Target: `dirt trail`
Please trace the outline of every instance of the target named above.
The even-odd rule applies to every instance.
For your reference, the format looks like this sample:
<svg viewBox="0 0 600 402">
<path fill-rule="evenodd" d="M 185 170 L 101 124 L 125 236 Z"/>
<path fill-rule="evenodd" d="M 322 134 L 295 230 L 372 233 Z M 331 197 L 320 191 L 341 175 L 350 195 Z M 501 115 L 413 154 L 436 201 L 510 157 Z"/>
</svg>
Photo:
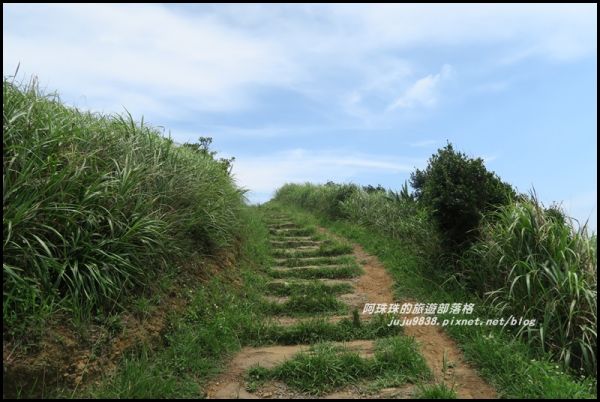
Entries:
<svg viewBox="0 0 600 402">
<path fill-rule="evenodd" d="M 413 337 L 418 341 L 422 354 L 433 373 L 437 382 L 443 381 L 454 387 L 458 397 L 462 399 L 492 399 L 497 398 L 497 394 L 493 387 L 486 383 L 464 358 L 462 353 L 454 341 L 438 326 L 407 326 L 403 328 L 405 334 Z M 382 263 L 375 257 L 370 256 L 362 250 L 361 246 L 355 245 L 355 254 L 367 256 L 371 272 L 375 273 L 374 277 L 382 278 L 388 275 Z M 369 281 L 370 287 L 381 286 L 384 283 L 376 279 Z M 415 304 L 416 300 L 402 299 L 394 302 L 399 303 L 410 303 Z M 381 290 L 376 294 L 384 294 L 385 291 Z M 395 300 L 391 296 L 389 300 Z"/>
<path fill-rule="evenodd" d="M 450 386 L 454 385 L 458 397 L 462 399 L 496 399 L 497 395 L 495 389 L 485 382 L 473 368 L 465 360 L 462 353 L 454 341 L 438 326 L 426 326 L 408 326 L 404 327 L 405 334 L 414 337 L 419 343 L 422 354 L 433 373 L 436 381 L 445 381 Z M 369 254 L 359 245 L 353 244 L 354 255 L 357 260 L 366 263 L 363 267 L 366 273 L 359 282 L 358 292 L 368 295 L 370 303 L 410 303 L 414 305 L 417 301 L 409 299 L 394 300 L 391 284 L 393 280 L 377 257 Z M 342 240 L 339 236 L 335 236 L 323 228 L 319 228 L 320 232 Z"/>
<path fill-rule="evenodd" d="M 435 382 L 444 382 L 449 386 L 453 386 L 459 398 L 496 398 L 497 394 L 464 359 L 460 350 L 455 343 L 438 326 L 410 326 L 404 328 L 404 333 L 415 338 L 419 345 L 422 354 L 433 373 Z M 295 345 L 293 346 L 273 346 L 257 348 L 245 348 L 235 356 L 223 374 L 210 383 L 207 389 L 207 398 L 303 398 L 307 396 L 293 392 L 282 383 L 270 382 L 252 394 L 245 389 L 244 374 L 249 367 L 258 364 L 267 368 L 272 367 L 290 358 L 296 353 L 307 350 L 310 345 Z M 394 300 L 392 285 L 393 280 L 377 257 L 369 254 L 359 245 L 353 244 L 353 255 L 364 271 L 364 275 L 345 281 L 352 284 L 354 289 L 352 293 L 340 295 L 339 299 L 352 308 L 357 308 L 361 314 L 361 320 L 368 321 L 374 316 L 362 314 L 364 303 L 393 303 L 414 302 L 414 300 Z M 409 384 L 402 387 L 383 389 L 374 394 L 369 394 L 367 398 L 413 398 L 415 385 Z M 334 398 L 352 399 L 366 397 L 355 385 L 321 397 L 325 399 Z M 361 355 L 369 355 L 373 348 L 373 341 L 354 341 L 343 344 L 357 349 Z M 293 325 L 307 318 L 277 317 L 274 321 L 284 325 Z M 318 228 L 319 232 L 331 238 L 346 242 L 346 240 L 332 234 L 324 228 Z M 324 318 L 331 322 L 337 322 L 346 316 L 335 315 Z M 290 222 L 285 221 L 286 229 L 294 229 Z M 320 280 L 326 282 L 331 280 Z"/>
</svg>

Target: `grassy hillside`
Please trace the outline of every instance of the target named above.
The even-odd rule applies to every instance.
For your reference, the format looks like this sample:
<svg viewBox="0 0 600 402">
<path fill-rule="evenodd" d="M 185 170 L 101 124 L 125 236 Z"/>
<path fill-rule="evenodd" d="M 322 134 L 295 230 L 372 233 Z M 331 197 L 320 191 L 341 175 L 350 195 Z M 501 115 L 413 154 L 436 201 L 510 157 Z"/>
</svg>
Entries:
<svg viewBox="0 0 600 402">
<path fill-rule="evenodd" d="M 443 330 L 455 340 L 471 366 L 476 368 L 483 378 L 497 390 L 498 397 L 511 399 L 568 398 L 594 398 L 596 394 L 596 377 L 592 375 L 583 375 L 572 370 L 566 370 L 557 363 L 557 357 L 541 351 L 533 345 L 514 336 L 514 332 L 501 327 L 479 326 L 446 326 Z M 461 281 L 449 276 L 437 266 L 432 266 L 429 259 L 417 252 L 411 237 L 393 238 L 389 235 L 346 219 L 333 219 L 276 201 L 269 201 L 268 206 L 284 210 L 308 224 L 323 226 L 337 235 L 361 245 L 368 252 L 378 257 L 393 278 L 394 300 L 414 300 L 437 303 L 459 302 L 476 304 L 473 317 L 498 318 L 502 316 L 484 304 L 486 300 L 464 286 Z M 446 357 L 440 353 L 435 357 L 441 361 Z M 439 318 L 461 317 L 441 314 Z M 417 331 L 422 331 L 426 327 L 418 327 Z M 463 387 L 457 386 L 458 391 Z"/>
<path fill-rule="evenodd" d="M 532 196 L 511 194 L 498 205 L 484 203 L 465 186 L 458 192 L 455 185 L 444 178 L 441 182 L 425 183 L 438 194 L 432 198 L 436 204 L 433 208 L 424 197 L 408 193 L 406 186 L 400 193 L 348 184 L 287 184 L 277 191 L 274 201 L 286 206 L 300 207 L 330 221 L 348 222 L 408 246 L 421 262 L 422 269 L 414 274 L 426 276 L 438 285 L 445 283 L 451 288 L 461 287 L 465 292 L 479 298 L 489 311 L 498 316 L 517 316 L 537 318 L 538 326 L 517 328 L 512 335 L 522 340 L 539 356 L 549 355 L 565 369 L 578 376 L 582 373 L 596 375 L 597 281 L 596 237 L 589 235 L 585 227 L 576 228 L 558 207 L 545 208 Z M 453 209 L 457 199 L 467 205 L 473 199 L 473 205 L 485 205 L 485 209 L 469 211 L 470 226 L 466 226 L 459 210 L 445 210 L 444 198 L 452 200 Z M 448 237 L 461 230 L 471 237 L 468 244 Z M 498 180 L 492 184 L 494 189 L 505 185 Z M 437 218 L 444 213 L 442 225 Z M 448 148 L 440 151 L 442 158 Z M 472 218 L 478 212 L 482 218 Z M 457 246 L 449 249 L 448 244 Z"/>
<path fill-rule="evenodd" d="M 239 232 L 239 213 L 243 205 L 243 191 L 236 187 L 228 171 L 228 161 L 216 160 L 203 143 L 192 146 L 176 146 L 172 140 L 163 137 L 159 130 L 134 121 L 130 116 L 109 116 L 80 111 L 63 105 L 57 95 L 44 95 L 34 86 L 21 86 L 3 80 L 3 336 L 8 338 L 38 335 L 43 323 L 57 312 L 79 320 L 119 310 L 123 300 L 176 266 L 176 262 L 194 253 L 212 255 L 233 247 Z"/>
</svg>

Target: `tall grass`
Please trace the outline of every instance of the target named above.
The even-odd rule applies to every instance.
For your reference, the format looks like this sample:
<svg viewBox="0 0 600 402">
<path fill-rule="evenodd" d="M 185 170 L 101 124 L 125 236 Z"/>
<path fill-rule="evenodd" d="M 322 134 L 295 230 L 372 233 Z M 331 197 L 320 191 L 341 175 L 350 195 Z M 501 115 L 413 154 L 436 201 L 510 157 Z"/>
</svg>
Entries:
<svg viewBox="0 0 600 402">
<path fill-rule="evenodd" d="M 81 313 L 113 308 L 123 295 L 136 286 L 143 286 L 151 276 L 173 264 L 176 258 L 196 251 L 208 254 L 233 245 L 236 236 L 239 211 L 243 204 L 243 192 L 236 187 L 225 166 L 209 154 L 194 151 L 191 147 L 178 147 L 158 130 L 133 120 L 130 116 L 107 116 L 80 111 L 64 106 L 57 95 L 45 95 L 33 84 L 22 86 L 3 79 L 3 320 L 4 332 L 23 330 L 34 321 L 59 308 Z"/>
<path fill-rule="evenodd" d="M 387 191 L 381 187 L 375 188 L 371 186 L 363 188 L 353 184 L 339 184 L 329 183 L 325 185 L 317 185 L 309 183 L 303 184 L 287 184 L 278 189 L 274 199 L 285 204 L 293 205 L 310 211 L 330 219 L 344 219 L 370 229 L 373 229 L 394 239 L 409 238 L 417 251 L 431 259 L 435 259 L 441 254 L 440 237 L 430 218 L 428 211 L 417 203 L 409 193 L 406 183 L 400 192 Z"/>
<path fill-rule="evenodd" d="M 554 354 L 565 366 L 583 370 L 589 373 L 596 373 L 597 319 L 597 241 L 595 236 L 588 236 L 585 225 L 577 229 L 558 207 L 546 209 L 533 197 L 501 208 L 487 219 L 482 228 L 482 239 L 467 253 L 467 277 L 483 292 L 487 292 L 489 303 L 505 316 L 512 315 L 538 319 L 539 326 L 522 328 L 518 335 L 524 337 L 533 345 Z"/>
<path fill-rule="evenodd" d="M 415 245 L 415 251 L 431 259 L 435 259 L 441 254 L 440 237 L 430 218 L 427 210 L 419 205 L 413 198 L 408 195 L 408 191 L 405 186 L 402 192 L 396 193 L 391 191 L 383 192 L 368 192 L 361 189 L 353 194 L 341 203 L 341 209 L 351 222 L 355 222 L 363 227 L 375 230 L 394 239 L 404 239 L 409 238 L 411 244 Z"/>
<path fill-rule="evenodd" d="M 275 200 L 285 203 L 291 204 L 309 210 L 318 214 L 332 219 L 345 218 L 344 211 L 342 211 L 341 203 L 347 199 L 353 194 L 359 190 L 358 186 L 351 184 L 337 184 L 330 182 L 324 185 L 317 185 L 309 183 L 301 184 L 287 184 L 278 189 L 275 195 Z"/>
</svg>

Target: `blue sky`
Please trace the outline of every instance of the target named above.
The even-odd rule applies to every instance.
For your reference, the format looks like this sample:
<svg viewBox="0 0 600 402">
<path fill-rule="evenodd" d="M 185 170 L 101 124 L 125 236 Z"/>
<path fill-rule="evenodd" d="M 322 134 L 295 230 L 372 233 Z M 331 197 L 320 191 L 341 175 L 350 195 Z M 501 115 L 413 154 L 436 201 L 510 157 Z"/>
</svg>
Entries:
<svg viewBox="0 0 600 402">
<path fill-rule="evenodd" d="M 595 230 L 597 218 L 597 5 L 389 5 L 10 5 L 3 4 L 3 74 L 13 74 L 19 62 L 22 78 L 35 74 L 44 88 L 58 91 L 65 103 L 105 113 L 123 112 L 125 106 L 135 117 L 168 129 L 177 142 L 194 141 L 200 136 L 212 136 L 214 148 L 223 156 L 236 156 L 234 172 L 239 184 L 249 189 L 251 202 L 268 200 L 275 189 L 286 182 L 354 182 L 398 189 L 416 167 L 424 167 L 429 156 L 448 141 L 467 154 L 485 158 L 487 167 L 525 193 L 534 186 L 543 202 L 561 201 L 570 214 L 581 220 L 588 219 Z"/>
</svg>

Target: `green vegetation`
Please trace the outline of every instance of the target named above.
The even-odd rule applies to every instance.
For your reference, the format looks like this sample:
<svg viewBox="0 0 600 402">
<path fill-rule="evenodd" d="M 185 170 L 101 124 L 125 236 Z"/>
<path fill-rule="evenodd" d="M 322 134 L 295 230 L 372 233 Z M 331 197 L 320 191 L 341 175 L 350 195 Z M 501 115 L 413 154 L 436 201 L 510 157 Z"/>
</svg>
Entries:
<svg viewBox="0 0 600 402">
<path fill-rule="evenodd" d="M 565 372 L 546 354 L 535 353 L 529 346 L 510 335 L 496 330 L 476 330 L 472 327 L 456 327 L 447 327 L 449 334 L 459 341 L 467 359 L 476 362 L 482 375 L 496 385 L 501 397 L 508 398 L 537 399 L 542 398 L 555 399 L 564 398 L 583 399 L 594 399 L 597 393 L 595 377 L 575 376 Z"/>
<path fill-rule="evenodd" d="M 315 241 L 311 240 L 281 240 L 277 241 L 272 241 L 273 246 L 282 247 L 301 247 L 312 246 L 316 245 Z"/>
<path fill-rule="evenodd" d="M 380 188 L 361 187 L 350 184 L 339 184 L 329 183 L 323 186 L 314 185 L 308 184 L 287 184 L 278 189 L 274 199 L 282 204 L 295 206 L 313 212 L 319 216 L 334 220 L 340 216 L 347 220 L 399 240 L 408 237 L 413 238 L 414 251 L 424 257 L 434 261 L 439 258 L 441 251 L 438 233 L 432 220 L 425 209 L 419 207 L 414 198 L 409 194 L 406 184 L 400 192 L 387 191 Z M 325 205 L 329 202 L 339 203 L 336 207 Z"/>
<path fill-rule="evenodd" d="M 411 176 L 411 184 L 415 191 L 415 197 L 429 212 L 443 235 L 444 244 L 451 250 L 464 247 L 469 244 L 477 238 L 477 231 L 482 214 L 491 210 L 500 205 L 508 204 L 516 194 L 510 186 L 499 179 L 494 173 L 487 171 L 481 158 L 472 159 L 460 152 L 456 152 L 450 143 L 430 158 L 427 168 L 423 171 L 417 169 Z"/>
<path fill-rule="evenodd" d="M 345 244 L 322 244 L 318 249 L 310 250 L 300 250 L 296 249 L 280 250 L 274 250 L 272 254 L 275 257 L 285 257 L 294 259 L 298 258 L 311 257 L 334 256 L 342 255 L 347 254 L 352 252 L 352 246 Z"/>
<path fill-rule="evenodd" d="M 275 282 L 267 284 L 267 293 L 277 296 L 293 296 L 317 294 L 328 294 L 335 295 L 349 293 L 353 290 L 352 285 L 346 283 L 334 284 L 330 285 L 318 282 L 314 283 L 310 282 Z"/>
<path fill-rule="evenodd" d="M 305 228 L 301 228 L 283 229 L 270 229 L 270 233 L 276 238 L 284 234 L 291 236 L 311 236 L 316 233 L 316 229 L 313 227 L 309 227 Z"/>
<path fill-rule="evenodd" d="M 255 339 L 251 345 L 255 346 L 269 344 L 293 345 L 298 344 L 311 344 L 321 342 L 340 342 L 361 339 L 374 339 L 398 334 L 402 332 L 402 327 L 392 326 L 388 326 L 388 321 L 386 317 L 380 316 L 366 322 L 362 322 L 345 318 L 336 323 L 328 322 L 326 317 L 321 316 L 312 318 L 290 326 L 270 325 L 262 329 L 262 332 L 256 334 Z"/>
<path fill-rule="evenodd" d="M 347 348 L 330 344 L 316 344 L 307 352 L 299 353 L 291 359 L 272 369 L 266 369 L 262 367 L 252 367 L 247 374 L 247 378 L 254 388 L 257 383 L 272 379 L 280 380 L 297 390 L 310 394 L 319 395 L 354 383 L 372 380 L 377 380 L 382 387 L 398 386 L 408 382 L 413 382 L 430 378 L 431 374 L 424 360 L 420 355 L 414 338 L 397 336 L 376 340 L 374 358 L 363 358 L 358 353 Z"/>
<path fill-rule="evenodd" d="M 352 278 L 361 275 L 364 271 L 355 263 L 348 264 L 337 267 L 309 268 L 305 268 L 301 267 L 297 268 L 281 269 L 272 269 L 269 271 L 269 275 L 274 278 L 285 278 L 308 279 L 337 279 Z"/>
<path fill-rule="evenodd" d="M 564 372 L 547 353 L 538 352 L 499 328 L 487 327 L 449 326 L 444 329 L 457 340 L 467 359 L 473 362 L 485 379 L 496 386 L 500 397 L 507 398 L 594 398 L 596 394 L 596 377 L 583 377 L 579 374 Z M 381 260 L 394 279 L 396 295 L 439 303 L 457 300 L 467 303 L 476 303 L 476 315 L 483 318 L 498 317 L 497 313 L 484 305 L 484 300 L 472 293 L 460 287 L 458 282 L 450 281 L 444 283 L 444 276 L 428 265 L 427 261 L 413 253 L 413 246 L 391 239 L 384 235 L 345 221 L 328 221 L 321 218 L 320 222 L 334 232 L 362 245 L 366 251 L 374 254 Z M 306 219 L 316 222 L 318 220 L 299 210 L 295 213 Z"/>
<path fill-rule="evenodd" d="M 307 258 L 293 257 L 289 257 L 282 261 L 277 263 L 279 266 L 292 267 L 314 266 L 321 265 L 339 265 L 350 264 L 354 262 L 353 256 L 337 256 L 335 257 L 311 257 Z"/>
<path fill-rule="evenodd" d="M 426 209 L 419 206 L 414 197 L 409 194 L 406 182 L 401 191 L 397 192 L 381 190 L 371 190 L 367 187 L 356 191 L 347 199 L 341 205 L 347 220 L 372 229 L 389 237 L 396 239 L 411 238 L 414 245 L 414 252 L 434 262 L 441 252 L 438 239 L 440 237 Z"/>
<path fill-rule="evenodd" d="M 266 279 L 260 274 L 259 267 L 269 259 L 269 252 L 266 230 L 256 213 L 243 214 L 242 235 L 244 239 L 238 268 L 224 271 L 215 276 L 194 291 L 188 306 L 183 314 L 172 317 L 168 332 L 164 335 L 164 344 L 153 351 L 144 346 L 128 353 L 115 372 L 106 375 L 99 384 L 80 391 L 82 396 L 98 398 L 159 398 L 163 397 L 182 398 L 202 397 L 202 385 L 222 369 L 223 360 L 245 345 L 273 342 L 274 327 L 269 330 L 263 313 L 259 308 Z M 243 280 L 244 286 L 237 288 L 230 283 L 237 278 Z M 263 332 L 266 337 L 261 339 Z"/>
<path fill-rule="evenodd" d="M 115 372 L 106 375 L 98 384 L 80 391 L 77 395 L 97 397 L 142 398 L 157 397 L 185 398 L 202 397 L 207 380 L 223 370 L 225 360 L 243 346 L 288 345 L 348 341 L 359 339 L 373 339 L 401 334 L 401 327 L 388 327 L 385 317 L 358 323 L 348 318 L 332 324 L 322 315 L 285 326 L 273 323 L 269 318 L 273 312 L 265 308 L 264 296 L 271 287 L 268 266 L 271 258 L 268 231 L 263 224 L 260 209 L 253 208 L 242 213 L 241 252 L 237 269 L 222 271 L 193 292 L 190 303 L 183 314 L 172 317 L 168 332 L 164 336 L 164 344 L 152 350 L 146 347 L 141 347 L 127 354 Z M 325 294 L 329 288 L 321 283 L 308 286 L 292 286 L 291 296 L 328 297 L 332 300 L 338 301 Z M 231 286 L 237 282 L 241 286 Z M 300 304 L 299 309 L 307 307 Z"/>
<path fill-rule="evenodd" d="M 83 112 L 64 106 L 56 95 L 43 95 L 34 85 L 21 88 L 5 79 L 3 83 L 3 235 L 3 329 L 10 335 L 32 335 L 48 317 L 58 310 L 67 311 L 76 316 L 85 317 L 114 311 L 133 290 L 143 287 L 195 252 L 213 254 L 234 248 L 240 229 L 239 215 L 243 205 L 243 192 L 236 187 L 228 172 L 230 162 L 214 159 L 213 154 L 191 147 L 178 147 L 158 130 L 134 121 L 130 116 L 107 116 Z"/>
<path fill-rule="evenodd" d="M 449 387 L 444 383 L 439 383 L 432 385 L 425 385 L 419 386 L 419 392 L 417 396 L 418 399 L 456 399 L 457 397 L 456 393 L 453 388 Z"/>
<path fill-rule="evenodd" d="M 325 185 L 315 185 L 308 183 L 301 185 L 286 185 L 277 190 L 275 198 L 280 201 L 306 209 L 321 215 L 327 216 L 333 219 L 345 217 L 346 215 L 341 204 L 358 191 L 358 187 L 351 184 L 337 184 L 330 182 Z"/>
<path fill-rule="evenodd" d="M 265 309 L 269 314 L 278 315 L 300 316 L 305 315 L 310 315 L 316 313 L 336 313 L 340 314 L 346 312 L 346 306 L 337 299 L 336 295 L 327 293 L 322 289 L 314 289 L 311 293 L 307 294 L 292 295 L 282 303 L 270 302 L 272 303 L 265 303 Z"/>
<path fill-rule="evenodd" d="M 412 195 L 406 183 L 399 192 L 350 184 L 285 184 L 266 207 L 248 207 L 230 174 L 233 159 L 218 159 L 210 148 L 211 138 L 203 137 L 195 144 L 176 145 L 158 130 L 128 116 L 110 116 L 88 113 L 64 106 L 56 95 L 44 95 L 33 85 L 23 87 L 3 80 L 4 135 L 3 140 L 3 339 L 19 346 L 40 345 L 46 328 L 59 321 L 67 330 L 93 328 L 97 323 L 113 335 L 126 328 L 125 312 L 142 321 L 152 320 L 168 295 L 174 293 L 181 308 L 168 314 L 159 342 L 142 342 L 126 350 L 115 371 L 106 370 L 101 379 L 69 389 L 46 391 L 61 396 L 137 398 L 202 397 L 207 380 L 221 371 L 227 358 L 244 346 L 316 344 L 313 348 L 271 369 L 254 367 L 247 373 L 247 389 L 254 391 L 267 380 L 279 380 L 299 391 L 316 395 L 368 380 L 372 390 L 414 382 L 422 398 L 456 398 L 456 392 L 444 383 L 423 384 L 432 378 L 413 338 L 403 337 L 401 327 L 389 326 L 386 315 L 364 321 L 337 298 L 354 290 L 349 283 L 323 283 L 316 280 L 353 278 L 365 273 L 354 257 L 352 245 L 316 231 L 319 224 L 359 244 L 382 261 L 394 279 L 396 296 L 432 302 L 475 302 L 480 318 L 513 316 L 538 319 L 536 327 L 499 328 L 450 326 L 445 328 L 486 379 L 497 388 L 501 397 L 544 398 L 591 398 L 596 396 L 597 298 L 597 238 L 584 227 L 577 228 L 558 206 L 546 208 L 532 196 L 517 195 L 512 188 L 486 169 L 481 159 L 472 159 L 448 145 L 430 158 L 428 167 L 411 175 Z M 361 357 L 358 352 L 326 342 L 376 339 L 374 357 Z M 308 317 L 288 325 L 279 325 L 275 316 Z M 227 261 L 201 275 L 209 258 Z M 38 383 L 30 389 L 16 389 L 23 396 L 37 396 Z M 183 278 L 193 278 L 182 294 L 176 291 Z M 93 345 L 92 358 L 100 357 L 103 346 Z M 331 314 L 347 314 L 337 322 L 328 322 Z M 281 303 L 266 300 L 265 295 L 285 298 Z"/>
<path fill-rule="evenodd" d="M 545 209 L 534 197 L 518 195 L 495 175 L 486 170 L 481 159 L 471 159 L 455 151 L 450 144 L 430 159 L 427 169 L 413 174 L 412 181 L 416 191 L 410 195 L 406 183 L 398 194 L 382 188 L 362 188 L 358 186 L 348 192 L 349 184 L 337 185 L 287 184 L 278 190 L 272 204 L 288 211 L 296 206 L 298 218 L 308 224 L 321 224 L 362 245 L 381 259 L 394 277 L 397 295 L 435 302 L 457 300 L 476 303 L 480 317 L 507 317 L 511 315 L 537 320 L 537 325 L 503 329 L 480 327 L 448 327 L 447 331 L 460 342 L 461 346 L 490 382 L 497 385 L 502 396 L 511 397 L 577 396 L 588 397 L 595 396 L 597 301 L 596 286 L 596 236 L 589 236 L 585 227 L 577 228 L 557 205 Z M 334 208 L 323 205 L 327 200 L 338 203 L 339 214 L 329 214 Z M 330 195 L 338 190 L 348 196 L 339 198 Z M 499 351 L 508 353 L 509 346 L 513 351 L 505 358 Z M 300 211 L 309 211 L 318 218 L 313 218 Z"/>
<path fill-rule="evenodd" d="M 465 261 L 465 275 L 472 287 L 487 295 L 490 303 L 501 316 L 538 317 L 542 323 L 534 328 L 525 327 L 517 334 L 526 338 L 529 343 L 550 352 L 567 367 L 592 373 L 596 373 L 597 323 L 597 268 L 596 237 L 588 238 L 585 227 L 575 232 L 563 216 L 556 209 L 546 210 L 533 198 L 502 207 L 491 215 L 482 228 L 483 234 L 480 241 L 474 245 Z"/>
</svg>

